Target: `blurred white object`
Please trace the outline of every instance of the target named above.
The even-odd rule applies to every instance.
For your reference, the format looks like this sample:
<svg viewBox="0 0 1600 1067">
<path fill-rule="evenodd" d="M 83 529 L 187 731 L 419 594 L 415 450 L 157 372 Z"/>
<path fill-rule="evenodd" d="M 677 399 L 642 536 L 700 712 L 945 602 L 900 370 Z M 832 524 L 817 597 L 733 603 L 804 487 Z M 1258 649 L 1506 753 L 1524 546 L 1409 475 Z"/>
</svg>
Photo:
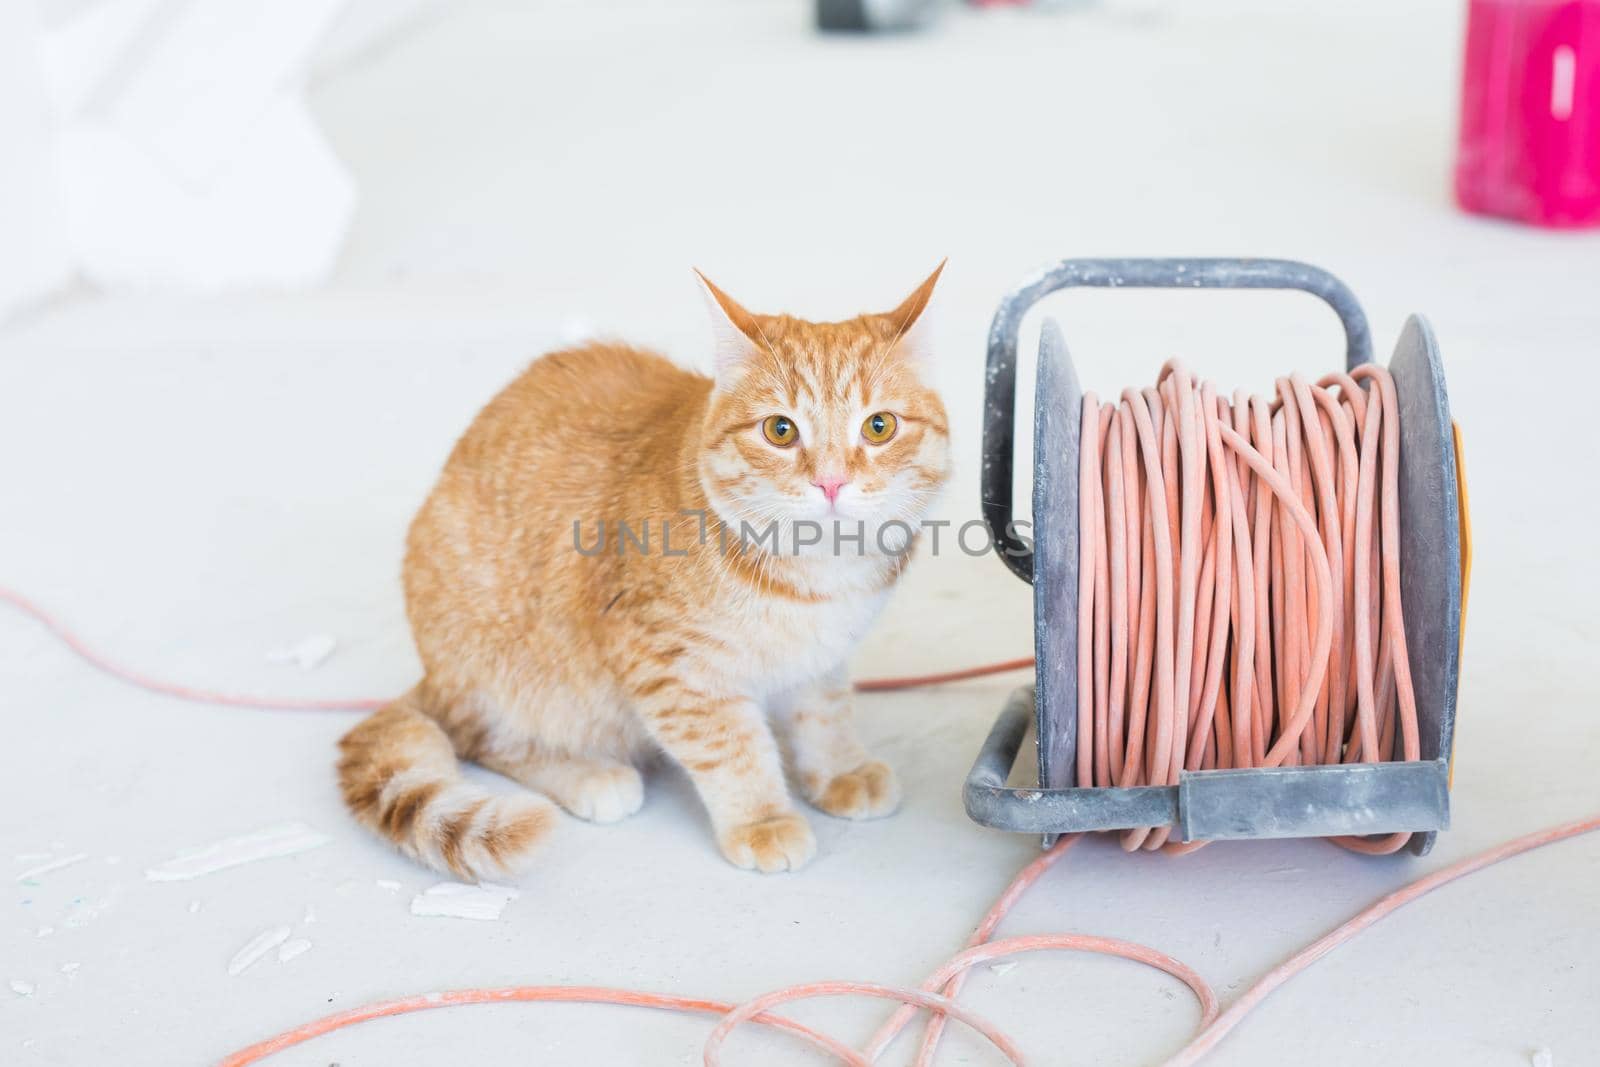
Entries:
<svg viewBox="0 0 1600 1067">
<path fill-rule="evenodd" d="M 354 179 L 330 148 L 304 106 L 304 85 L 312 69 L 325 73 L 352 60 L 438 0 L 38 0 L 34 3 L 0 3 L 0 165 L 0 231 L 7 235 L 8 254 L 0 262 L 0 316 L 65 284 L 75 271 L 105 289 L 212 291 L 229 288 L 306 286 L 325 280 L 335 263 L 357 201 Z"/>
<path fill-rule="evenodd" d="M 40 298 L 69 281 L 71 265 L 55 158 L 56 146 L 45 80 L 34 47 L 39 35 L 35 8 L 29 3 L 0 3 L 0 231 L 6 247 L 0 257 L 0 320 L 16 308 Z"/>
<path fill-rule="evenodd" d="M 144 46 L 118 82 L 107 112 L 110 124 L 155 158 L 162 170 L 190 190 L 205 190 L 245 142 L 256 124 L 270 109 L 281 110 L 283 94 L 296 98 L 316 45 L 347 0 L 190 0 L 149 7 L 160 21 L 146 23 L 154 32 L 144 36 Z M 112 0 L 116 3 L 146 5 L 148 0 Z"/>
<path fill-rule="evenodd" d="M 348 0 L 342 12 L 320 42 L 309 73 L 313 81 L 342 70 L 389 43 L 431 11 L 443 6 L 443 0 Z"/>
<path fill-rule="evenodd" d="M 304 71 L 320 38 L 346 0 L 101 0 L 45 34 L 43 49 L 63 126 L 61 159 L 68 240 L 77 268 L 91 281 L 105 288 L 211 290 L 251 286 L 294 286 L 315 283 L 330 272 L 355 207 L 354 182 L 304 111 L 301 96 Z"/>
<path fill-rule="evenodd" d="M 334 156 L 297 97 L 281 95 L 269 103 L 209 180 L 190 187 L 152 158 L 138 140 L 115 127 L 84 124 L 69 129 L 63 136 L 62 166 L 69 221 L 69 239 L 80 270 L 91 281 L 107 289 L 170 289 L 206 292 L 230 288 L 312 285 L 326 277 L 335 261 L 355 206 L 354 181 Z"/>
<path fill-rule="evenodd" d="M 52 27 L 39 41 L 39 56 L 58 115 L 75 116 L 86 107 L 99 83 L 137 39 L 141 31 L 167 0 L 126 0 L 122 2 L 97 2 L 87 7 L 79 4 L 76 14 Z"/>
</svg>

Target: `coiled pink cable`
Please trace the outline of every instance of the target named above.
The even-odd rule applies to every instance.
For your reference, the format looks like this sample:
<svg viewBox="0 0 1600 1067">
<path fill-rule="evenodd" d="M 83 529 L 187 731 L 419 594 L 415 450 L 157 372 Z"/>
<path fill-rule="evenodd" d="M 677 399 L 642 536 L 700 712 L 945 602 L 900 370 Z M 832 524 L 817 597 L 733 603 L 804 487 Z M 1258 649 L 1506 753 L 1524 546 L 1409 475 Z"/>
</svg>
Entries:
<svg viewBox="0 0 1600 1067">
<path fill-rule="evenodd" d="M 1163 368 L 1155 388 L 1124 390 L 1118 403 L 1102 405 L 1093 392 L 1083 398 L 1080 462 L 1077 782 L 1082 786 L 1171 786 L 1183 771 L 1369 761 L 1397 758 L 1419 759 L 1418 725 L 1402 616 L 1399 552 L 1399 410 L 1389 372 L 1370 363 L 1311 384 L 1297 375 L 1279 379 L 1272 399 L 1236 393 L 1230 403 L 1173 361 Z M 1169 827 L 1125 831 L 1123 847 L 1190 851 L 1199 843 L 1168 843 Z M 1410 838 L 1401 832 L 1378 839 L 1337 838 L 1337 843 L 1365 853 L 1394 852 Z"/>
</svg>

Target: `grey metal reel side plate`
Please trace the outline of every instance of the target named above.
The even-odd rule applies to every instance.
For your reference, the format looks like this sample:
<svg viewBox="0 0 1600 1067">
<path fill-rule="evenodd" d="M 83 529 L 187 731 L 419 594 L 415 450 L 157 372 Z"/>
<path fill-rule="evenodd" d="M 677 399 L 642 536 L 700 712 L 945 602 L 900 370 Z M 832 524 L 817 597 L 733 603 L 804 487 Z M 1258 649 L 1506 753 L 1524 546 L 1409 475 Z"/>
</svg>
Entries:
<svg viewBox="0 0 1600 1067">
<path fill-rule="evenodd" d="M 1082 392 L 1057 322 L 1047 318 L 1042 325 L 1037 372 L 1033 493 L 1034 542 L 1033 569 L 1039 783 L 1047 788 L 1065 788 L 1073 785 L 1077 726 L 1077 641 L 1079 562 L 1079 470 L 1077 462 L 1082 418 Z"/>
<path fill-rule="evenodd" d="M 1438 344 L 1424 318 L 1414 315 L 1406 322 L 1390 364 L 1400 410 L 1401 432 L 1400 469 L 1401 583 L 1408 654 L 1417 706 L 1421 759 L 1442 764 L 1446 777 L 1452 751 L 1462 633 L 1462 566 L 1459 499 L 1453 430 Z M 1420 856 L 1433 847 L 1435 832 L 1416 836 L 1409 847 Z M 1448 798 L 1443 826 L 1448 827 Z"/>
</svg>

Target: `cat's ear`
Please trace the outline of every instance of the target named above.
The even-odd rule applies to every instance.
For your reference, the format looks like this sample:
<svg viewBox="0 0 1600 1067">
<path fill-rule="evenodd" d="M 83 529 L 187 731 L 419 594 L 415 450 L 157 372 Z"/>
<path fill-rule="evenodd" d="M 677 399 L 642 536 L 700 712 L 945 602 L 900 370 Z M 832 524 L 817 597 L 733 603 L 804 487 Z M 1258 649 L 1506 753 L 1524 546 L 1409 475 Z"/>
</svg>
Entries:
<svg viewBox="0 0 1600 1067">
<path fill-rule="evenodd" d="M 934 288 L 947 262 L 943 260 L 928 277 L 895 309 L 881 316 L 892 328 L 896 337 L 895 348 L 916 357 L 922 356 L 928 349 L 929 317 L 924 314 L 931 299 Z"/>
<path fill-rule="evenodd" d="M 735 378 L 750 361 L 761 354 L 760 330 L 753 315 L 709 280 L 703 273 L 695 269 L 707 306 L 714 334 L 714 365 L 716 381 L 721 385 L 725 385 Z"/>
</svg>

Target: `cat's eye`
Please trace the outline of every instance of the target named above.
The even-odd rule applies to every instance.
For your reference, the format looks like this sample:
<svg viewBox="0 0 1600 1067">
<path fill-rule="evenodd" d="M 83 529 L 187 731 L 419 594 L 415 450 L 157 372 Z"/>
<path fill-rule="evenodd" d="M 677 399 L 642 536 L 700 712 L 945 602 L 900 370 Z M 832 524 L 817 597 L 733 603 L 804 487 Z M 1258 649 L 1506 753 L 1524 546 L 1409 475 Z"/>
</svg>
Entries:
<svg viewBox="0 0 1600 1067">
<path fill-rule="evenodd" d="M 796 426 L 790 418 L 784 415 L 771 415 L 762 421 L 762 432 L 767 441 L 778 447 L 786 447 L 793 444 L 798 438 L 798 432 Z"/>
<path fill-rule="evenodd" d="M 867 417 L 862 424 L 862 435 L 869 442 L 875 444 L 883 444 L 892 438 L 897 431 L 898 423 L 896 416 L 888 412 L 878 412 Z"/>
</svg>

